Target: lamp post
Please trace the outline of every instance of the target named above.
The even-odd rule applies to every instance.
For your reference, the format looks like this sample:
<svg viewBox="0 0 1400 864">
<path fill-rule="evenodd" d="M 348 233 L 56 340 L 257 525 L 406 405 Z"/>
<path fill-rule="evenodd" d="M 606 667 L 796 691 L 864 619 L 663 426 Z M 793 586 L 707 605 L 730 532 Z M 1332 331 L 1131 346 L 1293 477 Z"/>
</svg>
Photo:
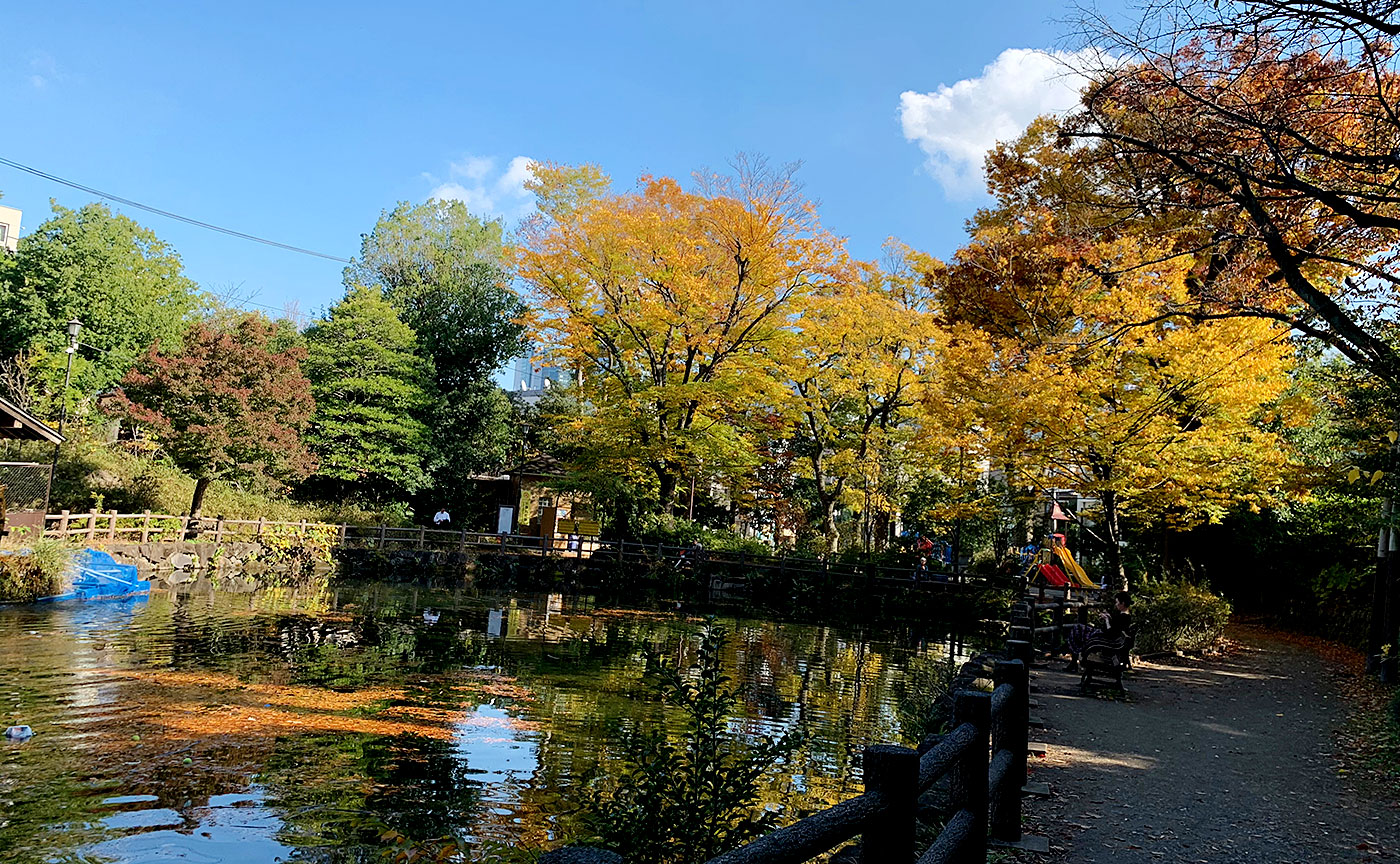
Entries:
<svg viewBox="0 0 1400 864">
<path fill-rule="evenodd" d="M 78 337 L 82 327 L 81 322 L 75 317 L 68 322 L 67 331 L 69 338 L 68 354 L 65 377 L 65 381 L 62 398 L 58 433 L 62 435 L 66 421 L 68 393 L 71 381 L 71 376 L 73 361 L 78 345 Z"/>
</svg>

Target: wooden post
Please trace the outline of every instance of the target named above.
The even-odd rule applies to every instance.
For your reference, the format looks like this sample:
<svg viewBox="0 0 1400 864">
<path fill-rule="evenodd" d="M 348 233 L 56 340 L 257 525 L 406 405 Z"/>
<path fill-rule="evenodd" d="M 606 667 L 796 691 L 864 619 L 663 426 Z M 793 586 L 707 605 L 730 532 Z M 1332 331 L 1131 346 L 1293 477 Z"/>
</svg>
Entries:
<svg viewBox="0 0 1400 864">
<path fill-rule="evenodd" d="M 421 550 L 425 548 L 425 543 L 426 527 L 420 526 L 417 541 L 417 548 Z"/>
<path fill-rule="evenodd" d="M 225 524 L 225 517 L 221 515 L 216 518 L 215 535 L 215 545 L 223 543 Z"/>
<path fill-rule="evenodd" d="M 302 519 L 298 524 L 298 539 L 304 539 L 307 531 L 308 523 L 307 519 Z"/>
<path fill-rule="evenodd" d="M 89 546 L 95 541 L 98 512 L 94 507 L 88 514 L 86 530 L 86 539 Z"/>
<path fill-rule="evenodd" d="M 962 690 L 956 697 L 953 722 L 954 728 L 970 722 L 977 730 L 975 741 L 959 758 L 951 772 L 950 789 L 951 809 L 955 812 L 967 809 L 973 821 L 963 855 L 958 859 L 962 862 L 985 862 L 987 845 L 988 787 L 989 752 L 988 745 L 990 706 L 990 695 Z"/>
<path fill-rule="evenodd" d="M 70 511 L 66 510 L 60 510 L 60 518 L 58 532 L 60 537 L 66 538 L 69 530 L 69 525 Z"/>
<path fill-rule="evenodd" d="M 382 524 L 379 527 L 377 547 L 381 551 L 386 549 L 386 526 Z"/>
<path fill-rule="evenodd" d="M 891 745 L 874 745 L 863 748 L 863 768 L 865 791 L 880 796 L 886 807 L 864 827 L 861 849 L 861 861 L 865 864 L 886 864 L 890 862 L 910 862 L 914 859 L 917 800 L 919 795 L 919 754 L 913 749 Z"/>
<path fill-rule="evenodd" d="M 1028 670 L 1031 666 L 1031 660 L 1033 653 L 1033 647 L 1029 642 L 1014 639 L 1006 641 L 1006 646 L 1011 659 L 1021 661 Z"/>
<path fill-rule="evenodd" d="M 266 520 L 264 516 L 259 516 L 256 527 L 256 538 L 261 539 L 264 533 Z"/>
<path fill-rule="evenodd" d="M 143 510 L 142 517 L 140 539 L 140 543 L 145 544 L 149 541 L 149 535 L 151 515 L 151 510 Z"/>
<path fill-rule="evenodd" d="M 993 671 L 994 687 L 1010 686 L 1011 694 L 991 724 L 991 748 L 995 761 L 1004 761 L 1008 766 L 999 780 L 999 786 L 990 789 L 990 833 L 998 840 L 1013 842 L 1021 839 L 1021 811 L 1022 789 L 1026 781 L 1026 765 L 1028 733 L 1027 669 L 1019 660 L 997 662 Z"/>
<path fill-rule="evenodd" d="M 348 538 L 348 525 L 343 523 L 338 527 L 338 545 L 342 548 L 346 546 Z"/>
<path fill-rule="evenodd" d="M 465 553 L 467 546 L 467 531 L 464 527 L 460 532 L 459 543 L 459 552 Z"/>
</svg>

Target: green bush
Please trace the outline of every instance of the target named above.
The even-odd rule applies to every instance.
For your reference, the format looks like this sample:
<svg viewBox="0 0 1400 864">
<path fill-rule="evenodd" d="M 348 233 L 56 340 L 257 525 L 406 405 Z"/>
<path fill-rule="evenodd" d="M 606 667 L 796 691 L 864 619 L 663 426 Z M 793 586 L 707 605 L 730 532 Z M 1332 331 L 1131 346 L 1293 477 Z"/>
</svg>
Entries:
<svg viewBox="0 0 1400 864">
<path fill-rule="evenodd" d="M 72 559 L 73 549 L 63 542 L 55 539 L 38 539 L 24 544 L 16 543 L 0 550 L 0 602 L 32 602 L 38 598 L 60 593 L 64 587 L 64 575 Z"/>
<path fill-rule="evenodd" d="M 1232 610 L 1229 601 L 1206 588 L 1182 581 L 1152 583 L 1139 590 L 1134 602 L 1133 617 L 1137 623 L 1136 651 L 1145 654 L 1182 650 L 1200 650 L 1214 647 L 1220 643 Z"/>
<path fill-rule="evenodd" d="M 608 754 L 622 766 L 621 775 L 603 777 L 594 782 L 587 820 L 595 831 L 594 841 L 621 853 L 627 864 L 699 864 L 773 829 L 777 814 L 759 807 L 763 779 L 798 745 L 795 734 L 776 739 L 748 740 L 730 730 L 730 721 L 738 702 L 737 690 L 721 669 L 725 632 L 712 624 L 702 633 L 698 668 L 692 677 L 669 663 L 657 666 L 659 693 L 668 704 L 679 708 L 686 721 L 682 734 L 675 735 L 658 728 L 626 735 Z"/>
<path fill-rule="evenodd" d="M 743 552 L 756 555 L 773 555 L 773 549 L 757 539 L 742 536 L 731 530 L 710 528 L 689 520 L 667 515 L 643 517 L 638 520 L 636 540 L 650 544 L 660 543 L 671 546 L 688 546 L 697 541 L 710 551 Z"/>
</svg>

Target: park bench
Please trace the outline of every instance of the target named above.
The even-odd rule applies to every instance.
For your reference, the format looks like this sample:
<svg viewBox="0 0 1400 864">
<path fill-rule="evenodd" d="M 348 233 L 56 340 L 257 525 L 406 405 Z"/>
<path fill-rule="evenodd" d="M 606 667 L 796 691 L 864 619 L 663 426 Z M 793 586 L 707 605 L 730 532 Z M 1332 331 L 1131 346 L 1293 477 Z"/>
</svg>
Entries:
<svg viewBox="0 0 1400 864">
<path fill-rule="evenodd" d="M 1105 682 L 1110 682 L 1119 690 L 1123 689 L 1122 679 L 1124 671 L 1130 667 L 1132 651 L 1136 627 L 1132 627 L 1128 631 L 1120 648 L 1101 644 L 1087 647 L 1079 661 L 1081 676 L 1081 687 L 1087 689 L 1094 683 L 1094 679 L 1098 678 Z"/>
</svg>

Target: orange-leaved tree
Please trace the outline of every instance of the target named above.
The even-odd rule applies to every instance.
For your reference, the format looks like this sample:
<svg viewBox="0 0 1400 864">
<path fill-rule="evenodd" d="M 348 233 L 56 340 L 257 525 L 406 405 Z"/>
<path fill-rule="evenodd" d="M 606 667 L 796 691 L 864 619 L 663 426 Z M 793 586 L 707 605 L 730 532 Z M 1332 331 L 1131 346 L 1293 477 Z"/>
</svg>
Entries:
<svg viewBox="0 0 1400 864">
<path fill-rule="evenodd" d="M 1256 317 L 1201 321 L 1170 313 L 1189 296 L 1197 259 L 1175 245 L 1176 240 L 1131 222 L 1099 224 L 1077 218 L 1073 203 L 1027 193 L 1028 183 L 1051 164 L 1060 172 L 1072 170 L 1048 150 L 1044 124 L 1036 124 L 1023 140 L 999 149 L 988 164 L 998 203 L 973 219 L 972 238 L 949 265 L 929 276 L 939 291 L 949 329 L 930 410 L 951 425 L 960 424 L 982 458 L 1022 488 L 1070 487 L 1099 500 L 1111 578 L 1122 579 L 1120 519 L 1126 512 L 1145 522 L 1188 525 L 1220 518 L 1235 502 L 1263 500 L 1277 490 L 1286 461 L 1281 441 L 1261 424 L 1286 386 L 1293 353 L 1284 327 Z M 1068 181 L 1063 188 L 1085 188 Z"/>
</svg>

